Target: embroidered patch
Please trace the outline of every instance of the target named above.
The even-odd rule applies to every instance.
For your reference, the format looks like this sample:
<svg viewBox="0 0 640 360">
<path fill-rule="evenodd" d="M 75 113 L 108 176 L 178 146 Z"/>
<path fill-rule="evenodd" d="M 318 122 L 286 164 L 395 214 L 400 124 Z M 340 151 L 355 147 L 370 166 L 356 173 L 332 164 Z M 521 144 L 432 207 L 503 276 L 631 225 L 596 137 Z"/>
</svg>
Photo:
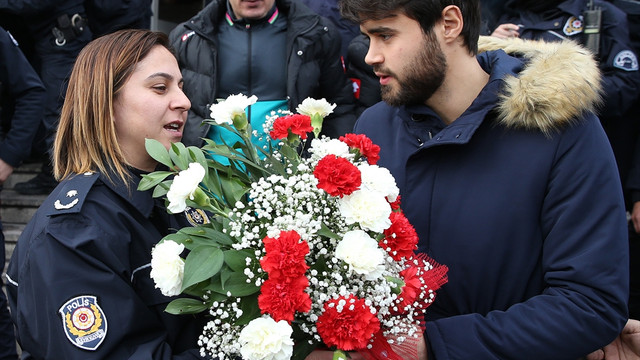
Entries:
<svg viewBox="0 0 640 360">
<path fill-rule="evenodd" d="M 58 198 L 54 204 L 55 209 L 60 210 L 66 210 L 71 208 L 75 206 L 79 201 L 78 197 L 77 199 L 78 194 L 77 190 L 71 190 L 66 193 L 66 197 L 69 198 L 76 198 L 64 204 Z"/>
<path fill-rule="evenodd" d="M 189 207 L 187 207 L 184 212 L 185 215 L 189 223 L 193 226 L 203 225 L 211 222 L 206 212 L 200 209 L 196 209 Z"/>
<path fill-rule="evenodd" d="M 182 41 L 183 42 L 187 40 L 196 33 L 194 32 L 196 31 L 190 31 L 182 35 L 181 39 Z"/>
<path fill-rule="evenodd" d="M 614 67 L 627 71 L 639 71 L 639 65 L 638 60 L 636 56 L 632 51 L 628 50 L 623 50 L 616 55 L 613 64 Z"/>
<path fill-rule="evenodd" d="M 67 337 L 72 344 L 82 349 L 94 351 L 99 347 L 106 337 L 107 331 L 107 320 L 102 309 L 99 307 L 96 296 L 82 295 L 71 299 L 59 308 L 59 312 L 62 318 L 63 327 Z"/>
<path fill-rule="evenodd" d="M 580 33 L 583 31 L 583 19 L 581 15 L 579 18 L 572 16 L 567 21 L 564 26 L 563 31 L 565 35 L 570 36 Z"/>
</svg>

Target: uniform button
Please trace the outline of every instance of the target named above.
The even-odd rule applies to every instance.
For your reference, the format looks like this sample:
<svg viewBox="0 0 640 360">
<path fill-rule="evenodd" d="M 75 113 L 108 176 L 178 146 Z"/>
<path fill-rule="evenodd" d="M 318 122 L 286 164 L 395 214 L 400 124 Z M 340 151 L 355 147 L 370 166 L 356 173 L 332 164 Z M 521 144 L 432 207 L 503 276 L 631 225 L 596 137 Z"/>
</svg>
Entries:
<svg viewBox="0 0 640 360">
<path fill-rule="evenodd" d="M 302 50 L 299 50 L 297 53 L 298 56 L 302 56 L 303 52 Z"/>
<path fill-rule="evenodd" d="M 554 25 L 556 27 L 557 27 L 561 24 L 559 22 L 555 22 Z"/>
</svg>

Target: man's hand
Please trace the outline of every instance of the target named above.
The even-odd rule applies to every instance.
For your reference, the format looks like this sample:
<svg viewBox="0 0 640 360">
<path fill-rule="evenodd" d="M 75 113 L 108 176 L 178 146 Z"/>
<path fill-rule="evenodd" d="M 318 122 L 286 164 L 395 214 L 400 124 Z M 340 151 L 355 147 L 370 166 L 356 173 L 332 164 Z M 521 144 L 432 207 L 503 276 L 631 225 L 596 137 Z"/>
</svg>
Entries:
<svg viewBox="0 0 640 360">
<path fill-rule="evenodd" d="M 4 160 L 0 159 L 0 185 L 4 183 L 11 174 L 13 173 L 14 167 L 5 162 Z"/>
<path fill-rule="evenodd" d="M 590 354 L 585 358 L 588 360 L 636 360 L 640 359 L 640 321 L 631 319 L 630 318 L 621 333 L 612 343 Z"/>
</svg>

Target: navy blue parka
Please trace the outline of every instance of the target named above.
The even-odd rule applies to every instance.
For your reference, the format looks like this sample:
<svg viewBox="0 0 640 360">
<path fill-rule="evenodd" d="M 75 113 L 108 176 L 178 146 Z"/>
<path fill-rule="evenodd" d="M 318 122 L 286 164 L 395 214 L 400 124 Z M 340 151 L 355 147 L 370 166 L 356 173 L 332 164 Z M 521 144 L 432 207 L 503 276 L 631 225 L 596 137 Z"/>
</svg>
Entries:
<svg viewBox="0 0 640 360">
<path fill-rule="evenodd" d="M 586 108 L 558 124 L 550 123 L 539 128 L 524 124 L 523 116 L 513 116 L 505 123 L 497 105 L 502 101 L 498 95 L 505 93 L 505 78 L 522 72 L 526 63 L 499 50 L 481 54 L 478 59 L 484 70 L 490 74 L 489 82 L 468 109 L 447 127 L 433 110 L 423 105 L 392 107 L 382 101 L 365 111 L 358 120 L 354 131 L 365 134 L 381 147 L 379 165 L 389 168 L 400 189 L 403 209 L 419 235 L 419 249 L 449 267 L 449 281 L 437 293 L 436 300 L 427 310 L 426 338 L 430 359 L 576 359 L 613 341 L 627 320 L 628 275 L 625 212 L 615 163 L 609 143 L 597 117 Z M 571 97 L 560 96 L 553 85 L 563 84 L 563 78 L 546 82 L 520 78 L 528 91 L 533 86 L 551 86 L 535 93 L 545 93 L 545 97 L 532 100 L 536 111 L 543 111 L 547 95 L 565 99 L 550 104 L 560 112 L 572 105 L 561 101 L 578 101 Z M 545 61 L 563 66 L 569 63 L 552 56 Z M 540 78 L 545 74 L 534 70 L 529 76 Z M 548 111 L 548 119 L 557 115 Z"/>
</svg>

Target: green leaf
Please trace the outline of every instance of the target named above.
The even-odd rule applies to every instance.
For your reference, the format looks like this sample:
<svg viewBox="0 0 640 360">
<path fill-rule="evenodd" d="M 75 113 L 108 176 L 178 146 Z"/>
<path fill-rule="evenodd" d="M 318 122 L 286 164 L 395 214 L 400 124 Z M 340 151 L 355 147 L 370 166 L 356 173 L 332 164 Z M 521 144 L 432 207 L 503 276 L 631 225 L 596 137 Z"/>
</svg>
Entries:
<svg viewBox="0 0 640 360">
<path fill-rule="evenodd" d="M 318 235 L 334 239 L 341 240 L 341 237 L 333 232 L 323 223 L 321 224 L 321 228 L 317 233 Z"/>
<path fill-rule="evenodd" d="M 170 189 L 170 185 L 172 182 L 172 180 L 165 180 L 157 186 L 154 189 L 153 193 L 153 197 L 156 198 L 161 197 L 167 194 L 169 189 Z"/>
<path fill-rule="evenodd" d="M 175 315 L 190 314 L 194 314 L 202 312 L 209 309 L 209 306 L 200 300 L 188 298 L 179 298 L 170 302 L 167 306 L 165 310 L 168 313 Z"/>
<path fill-rule="evenodd" d="M 258 304 L 258 293 L 256 293 L 251 295 L 241 298 L 239 306 L 243 313 L 235 322 L 236 325 L 246 325 L 252 320 L 256 318 L 260 317 L 260 310 Z"/>
<path fill-rule="evenodd" d="M 189 159 L 189 153 L 186 148 L 182 143 L 172 143 L 171 148 L 169 155 L 171 159 L 176 165 L 179 169 L 183 170 L 187 169 L 190 162 Z"/>
<path fill-rule="evenodd" d="M 170 168 L 173 168 L 173 164 L 171 160 L 167 150 L 164 145 L 157 140 L 153 139 L 145 139 L 145 146 L 146 150 L 151 157 L 160 163 L 165 165 Z"/>
<path fill-rule="evenodd" d="M 145 191 L 150 189 L 165 180 L 168 176 L 172 175 L 172 172 L 166 171 L 156 171 L 151 173 L 142 175 L 142 178 L 138 186 L 138 191 Z"/>
<path fill-rule="evenodd" d="M 230 250 L 224 251 L 224 258 L 225 262 L 233 271 L 238 272 L 243 272 L 246 267 L 246 258 L 255 259 L 255 254 L 251 251 L 247 249 L 241 250 Z"/>
<path fill-rule="evenodd" d="M 192 285 L 210 278 L 219 272 L 224 262 L 224 254 L 218 247 L 203 245 L 195 248 L 190 252 L 185 261 L 184 276 L 183 278 L 182 291 Z"/>
<path fill-rule="evenodd" d="M 242 273 L 230 271 L 221 272 L 221 282 L 216 281 L 212 286 L 213 291 L 223 294 L 230 292 L 232 296 L 241 297 L 257 293 L 260 289 L 251 281 L 247 282 L 247 277 Z"/>
</svg>

